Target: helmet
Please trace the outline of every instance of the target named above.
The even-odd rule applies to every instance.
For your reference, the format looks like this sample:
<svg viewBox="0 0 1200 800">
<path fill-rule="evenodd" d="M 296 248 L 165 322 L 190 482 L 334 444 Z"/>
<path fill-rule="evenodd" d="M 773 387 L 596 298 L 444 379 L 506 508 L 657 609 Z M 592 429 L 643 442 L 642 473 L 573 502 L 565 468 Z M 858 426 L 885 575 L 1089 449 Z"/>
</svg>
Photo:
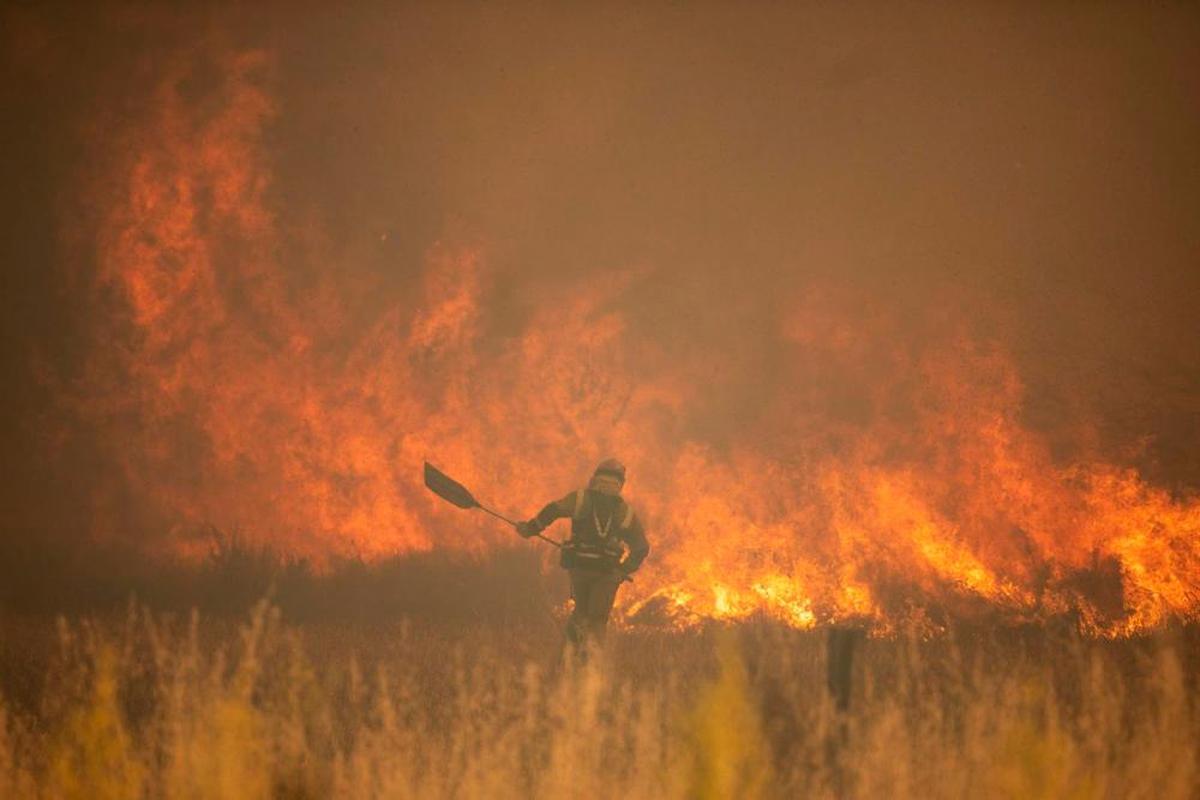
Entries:
<svg viewBox="0 0 1200 800">
<path fill-rule="evenodd" d="M 619 495 L 624 484 L 626 471 L 624 466 L 619 460 L 609 458 L 603 461 L 598 465 L 589 483 L 589 488 L 602 494 Z"/>
<path fill-rule="evenodd" d="M 626 469 L 623 463 L 614 458 L 608 458 L 601 462 L 596 468 L 594 472 L 594 476 L 605 475 L 610 475 L 616 478 L 623 484 L 626 476 Z"/>
</svg>

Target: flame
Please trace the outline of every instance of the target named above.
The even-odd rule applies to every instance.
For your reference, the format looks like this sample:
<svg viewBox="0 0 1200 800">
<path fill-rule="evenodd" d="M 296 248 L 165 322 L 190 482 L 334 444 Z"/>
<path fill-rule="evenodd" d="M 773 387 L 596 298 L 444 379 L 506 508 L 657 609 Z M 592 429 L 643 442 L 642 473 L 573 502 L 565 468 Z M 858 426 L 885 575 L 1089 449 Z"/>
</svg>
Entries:
<svg viewBox="0 0 1200 800">
<path fill-rule="evenodd" d="M 483 496 L 525 511 L 570 489 L 600 457 L 617 453 L 631 466 L 631 492 L 655 546 L 651 561 L 622 599 L 625 619 L 679 623 L 765 614 L 797 627 L 853 618 L 884 628 L 935 607 L 955 614 L 1029 621 L 1071 612 L 1093 633 L 1120 636 L 1198 614 L 1200 504 L 1149 485 L 1135 472 L 1093 457 L 1063 464 L 1020 416 L 1026 391 L 1003 346 L 973 337 L 963 321 L 927 320 L 919 334 L 851 291 L 824 286 L 798 295 L 772 327 L 782 372 L 763 379 L 774 391 L 719 443 L 695 432 L 709 394 L 720 390 L 720 370 L 738 356 L 673 348 L 637 336 L 624 309 L 644 273 L 623 271 L 548 289 L 522 326 L 499 336 L 493 314 L 494 276 L 484 247 L 432 243 L 415 288 L 389 294 L 341 275 L 336 263 L 286 255 L 300 236 L 281 222 L 264 133 L 276 119 L 266 52 L 184 55 L 161 79 L 143 120 L 114 136 L 124 143 L 108 164 L 94 239 L 98 256 L 90 284 L 98 314 L 92 352 L 70 407 L 117 469 L 109 482 L 175 526 L 160 546 L 186 556 L 202 549 L 185 531 L 204 522 L 232 528 L 290 553 L 316 557 L 349 553 L 371 558 L 438 547 L 482 551 L 514 542 L 503 528 L 438 505 L 419 483 L 420 463 L 429 458 Z M 211 101 L 198 108 L 178 88 L 196 58 L 214 58 L 222 77 Z"/>
</svg>

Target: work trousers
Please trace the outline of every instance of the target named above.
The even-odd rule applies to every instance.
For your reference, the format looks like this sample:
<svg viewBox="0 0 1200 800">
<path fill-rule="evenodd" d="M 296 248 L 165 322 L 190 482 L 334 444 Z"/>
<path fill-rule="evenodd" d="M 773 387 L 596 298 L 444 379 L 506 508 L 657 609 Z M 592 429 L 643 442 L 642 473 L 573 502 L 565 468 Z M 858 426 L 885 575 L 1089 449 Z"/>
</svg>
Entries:
<svg viewBox="0 0 1200 800">
<path fill-rule="evenodd" d="M 567 636 L 571 642 L 578 645 L 587 642 L 602 642 L 617 590 L 621 582 L 620 576 L 612 572 L 575 569 L 569 571 L 574 609 L 567 624 Z"/>
</svg>

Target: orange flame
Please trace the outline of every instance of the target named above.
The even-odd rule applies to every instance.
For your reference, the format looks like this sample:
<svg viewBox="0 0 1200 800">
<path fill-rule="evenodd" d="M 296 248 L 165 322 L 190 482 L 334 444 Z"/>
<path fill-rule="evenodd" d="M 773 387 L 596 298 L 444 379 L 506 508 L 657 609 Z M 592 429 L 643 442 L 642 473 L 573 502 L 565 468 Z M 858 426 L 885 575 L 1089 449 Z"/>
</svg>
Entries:
<svg viewBox="0 0 1200 800">
<path fill-rule="evenodd" d="M 960 325 L 932 323 L 924 337 L 904 336 L 888 314 L 853 308 L 856 297 L 815 291 L 799 298 L 775 328 L 782 372 L 763 381 L 777 389 L 744 419 L 731 443 L 710 441 L 689 425 L 733 355 L 673 351 L 633 335 L 621 307 L 640 279 L 635 271 L 586 280 L 548 297 L 514 335 L 497 337 L 489 311 L 493 277 L 482 250 L 441 244 L 430 248 L 417 291 L 387 305 L 328 266 L 284 263 L 289 234 L 272 210 L 271 175 L 262 133 L 276 114 L 267 86 L 270 59 L 260 52 L 222 55 L 223 79 L 215 101 L 196 109 L 177 88 L 188 59 L 169 71 L 111 173 L 119 189 L 97 227 L 96 304 L 108 312 L 98 324 L 80 411 L 119 469 L 118 483 L 179 527 L 165 546 L 184 555 L 199 548 L 182 534 L 187 526 L 210 521 L 296 554 L 379 556 L 438 547 L 484 550 L 515 540 L 499 527 L 440 506 L 419 484 L 420 463 L 428 457 L 487 498 L 520 498 L 525 513 L 579 481 L 600 457 L 618 453 L 631 467 L 631 490 L 655 545 L 649 566 L 625 594 L 626 618 L 685 622 L 766 614 L 802 628 L 830 619 L 860 619 L 884 627 L 935 606 L 960 614 L 1022 621 L 1075 612 L 1087 629 L 1109 636 L 1130 633 L 1198 613 L 1200 501 L 1175 499 L 1128 470 L 1095 460 L 1063 465 L 1020 416 L 1025 390 L 1001 347 L 977 341 Z"/>
</svg>

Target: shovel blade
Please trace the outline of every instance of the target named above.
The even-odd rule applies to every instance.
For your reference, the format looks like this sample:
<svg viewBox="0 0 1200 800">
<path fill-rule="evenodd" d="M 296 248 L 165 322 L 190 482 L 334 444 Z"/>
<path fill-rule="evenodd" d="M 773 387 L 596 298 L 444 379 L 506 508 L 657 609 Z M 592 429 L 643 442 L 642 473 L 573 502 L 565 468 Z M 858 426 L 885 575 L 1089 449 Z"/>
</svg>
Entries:
<svg viewBox="0 0 1200 800">
<path fill-rule="evenodd" d="M 424 468 L 424 480 L 426 487 L 443 499 L 458 507 L 466 509 L 476 508 L 480 505 L 466 488 L 425 461 Z"/>
</svg>

